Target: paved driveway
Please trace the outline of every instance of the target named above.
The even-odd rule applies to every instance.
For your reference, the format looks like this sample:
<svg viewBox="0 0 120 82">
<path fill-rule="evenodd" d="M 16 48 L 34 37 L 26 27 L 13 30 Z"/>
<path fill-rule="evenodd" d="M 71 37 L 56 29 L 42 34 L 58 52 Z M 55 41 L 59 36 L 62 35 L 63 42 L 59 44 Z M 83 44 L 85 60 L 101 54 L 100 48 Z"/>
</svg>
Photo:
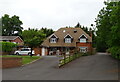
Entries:
<svg viewBox="0 0 120 82">
<path fill-rule="evenodd" d="M 8 69 L 4 69 L 3 72 L 3 80 L 118 80 L 118 61 L 112 58 L 108 55 L 100 53 L 99 54 L 90 56 L 85 56 L 75 60 L 61 68 L 58 68 L 57 65 L 57 58 L 53 56 L 54 57 L 44 57 L 41 59 L 32 64 L 21 67 Z"/>
</svg>

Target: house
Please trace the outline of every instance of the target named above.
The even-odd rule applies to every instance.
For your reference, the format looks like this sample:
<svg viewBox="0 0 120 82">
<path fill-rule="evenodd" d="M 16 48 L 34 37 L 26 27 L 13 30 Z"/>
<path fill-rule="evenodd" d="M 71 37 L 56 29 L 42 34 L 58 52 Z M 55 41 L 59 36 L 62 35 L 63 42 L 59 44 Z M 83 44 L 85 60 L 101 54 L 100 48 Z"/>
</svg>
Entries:
<svg viewBox="0 0 120 82">
<path fill-rule="evenodd" d="M 24 44 L 24 41 L 18 36 L 0 36 L 0 41 L 10 42 L 18 44 L 19 46 Z"/>
<path fill-rule="evenodd" d="M 80 52 L 85 52 L 83 53 L 87 52 L 91 52 L 92 48 L 92 37 L 90 36 L 86 33 L 80 28 L 60 28 L 60 29 L 47 38 L 41 45 L 42 47 L 41 54 L 42 56 L 49 55 L 55 55 L 58 49 L 60 52 L 66 52 L 66 54 L 69 54 L 71 50 L 75 50 L 73 49 L 78 48 Z"/>
</svg>

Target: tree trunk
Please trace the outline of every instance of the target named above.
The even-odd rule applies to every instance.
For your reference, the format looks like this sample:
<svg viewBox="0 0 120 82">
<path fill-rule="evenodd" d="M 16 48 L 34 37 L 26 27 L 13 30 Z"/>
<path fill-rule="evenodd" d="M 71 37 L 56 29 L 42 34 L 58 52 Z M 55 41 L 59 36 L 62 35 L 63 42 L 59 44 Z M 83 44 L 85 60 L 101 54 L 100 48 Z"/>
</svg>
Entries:
<svg viewBox="0 0 120 82">
<path fill-rule="evenodd" d="M 33 55 L 32 53 L 33 47 L 31 47 L 31 52 L 30 57 L 34 56 Z"/>
</svg>

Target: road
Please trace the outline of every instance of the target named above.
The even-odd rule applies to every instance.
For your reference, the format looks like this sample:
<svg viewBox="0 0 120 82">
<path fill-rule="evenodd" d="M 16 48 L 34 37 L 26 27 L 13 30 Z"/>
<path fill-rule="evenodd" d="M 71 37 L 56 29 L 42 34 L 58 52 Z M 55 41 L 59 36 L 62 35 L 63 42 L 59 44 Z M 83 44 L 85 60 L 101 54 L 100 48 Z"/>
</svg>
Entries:
<svg viewBox="0 0 120 82">
<path fill-rule="evenodd" d="M 24 66 L 15 68 L 5 69 L 3 71 L 3 80 L 118 80 L 118 61 L 113 58 L 107 54 L 99 53 L 98 54 L 90 56 L 87 56 L 81 57 L 60 68 L 57 67 L 58 64 L 57 57 L 51 56 L 53 57 L 44 57 L 41 59 L 31 64 Z"/>
</svg>

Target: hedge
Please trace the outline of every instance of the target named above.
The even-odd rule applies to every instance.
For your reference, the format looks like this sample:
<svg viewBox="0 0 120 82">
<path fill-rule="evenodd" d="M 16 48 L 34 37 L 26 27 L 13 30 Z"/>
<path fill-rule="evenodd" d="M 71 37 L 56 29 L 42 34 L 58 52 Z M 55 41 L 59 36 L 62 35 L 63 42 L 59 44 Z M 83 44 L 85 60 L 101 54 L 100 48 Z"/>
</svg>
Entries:
<svg viewBox="0 0 120 82">
<path fill-rule="evenodd" d="M 110 54 L 111 52 L 112 57 L 119 59 L 120 59 L 120 46 L 116 46 L 109 48 L 109 50 Z"/>
<path fill-rule="evenodd" d="M 5 52 L 10 52 L 14 49 L 13 48 L 17 46 L 17 44 L 10 42 L 0 42 L 1 45 L 2 43 L 2 51 Z"/>
</svg>

